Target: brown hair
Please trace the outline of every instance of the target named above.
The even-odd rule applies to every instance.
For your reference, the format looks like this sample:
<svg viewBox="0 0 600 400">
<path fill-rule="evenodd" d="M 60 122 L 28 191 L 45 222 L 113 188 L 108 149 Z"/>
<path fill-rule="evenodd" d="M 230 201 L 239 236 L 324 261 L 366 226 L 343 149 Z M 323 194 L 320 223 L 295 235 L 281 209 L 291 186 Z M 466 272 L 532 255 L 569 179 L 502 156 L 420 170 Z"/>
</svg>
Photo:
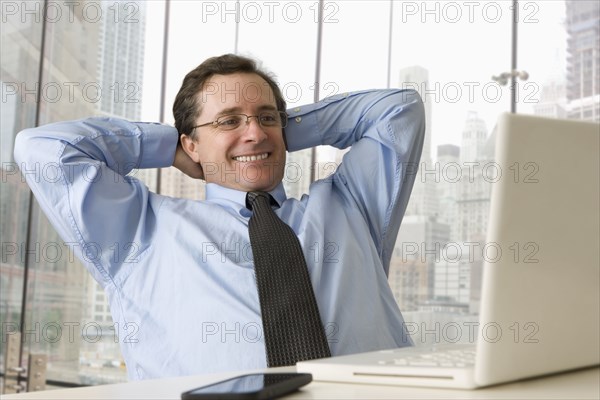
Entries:
<svg viewBox="0 0 600 400">
<path fill-rule="evenodd" d="M 240 72 L 257 74 L 268 83 L 275 97 L 277 110 L 286 112 L 286 103 L 278 86 L 271 74 L 260 69 L 255 61 L 249 58 L 232 54 L 226 54 L 221 56 L 209 58 L 187 74 L 184 79 L 181 87 L 174 101 L 173 110 L 176 128 L 180 134 L 190 135 L 200 110 L 199 93 L 203 88 L 208 79 L 215 74 L 226 75 Z"/>
</svg>

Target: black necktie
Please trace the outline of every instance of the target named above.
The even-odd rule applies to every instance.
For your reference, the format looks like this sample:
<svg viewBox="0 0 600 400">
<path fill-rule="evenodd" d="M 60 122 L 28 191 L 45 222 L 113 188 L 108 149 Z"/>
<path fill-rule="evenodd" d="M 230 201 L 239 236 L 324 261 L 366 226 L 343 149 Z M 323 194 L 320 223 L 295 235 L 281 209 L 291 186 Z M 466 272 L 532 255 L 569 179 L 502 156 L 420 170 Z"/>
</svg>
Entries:
<svg viewBox="0 0 600 400">
<path fill-rule="evenodd" d="M 276 204 L 270 194 L 263 192 L 248 192 L 245 205 L 254 212 L 249 221 L 249 233 L 252 249 L 266 345 L 268 367 L 293 365 L 298 361 L 327 357 L 331 356 L 303 253 L 298 239 L 292 229 L 277 217 L 270 204 Z"/>
</svg>

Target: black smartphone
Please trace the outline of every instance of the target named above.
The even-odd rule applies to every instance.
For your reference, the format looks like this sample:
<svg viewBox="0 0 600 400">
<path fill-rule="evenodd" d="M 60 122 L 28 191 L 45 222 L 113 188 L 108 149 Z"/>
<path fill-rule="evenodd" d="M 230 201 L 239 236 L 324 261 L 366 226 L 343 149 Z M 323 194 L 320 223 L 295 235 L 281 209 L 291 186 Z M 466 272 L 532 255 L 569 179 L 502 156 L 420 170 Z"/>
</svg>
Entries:
<svg viewBox="0 0 600 400">
<path fill-rule="evenodd" d="M 244 375 L 201 387 L 182 393 L 181 400 L 190 400 L 197 399 L 201 400 L 212 399 L 230 400 L 253 399 L 273 399 L 288 394 L 309 383 L 312 381 L 312 375 L 304 373 L 264 373 Z"/>
</svg>

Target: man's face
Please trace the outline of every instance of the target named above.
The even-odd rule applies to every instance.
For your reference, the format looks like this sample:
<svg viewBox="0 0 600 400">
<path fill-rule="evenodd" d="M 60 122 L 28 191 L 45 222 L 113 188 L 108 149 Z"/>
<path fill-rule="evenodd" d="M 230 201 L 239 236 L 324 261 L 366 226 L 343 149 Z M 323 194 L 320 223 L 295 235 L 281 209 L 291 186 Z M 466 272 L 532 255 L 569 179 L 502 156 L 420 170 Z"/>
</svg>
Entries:
<svg viewBox="0 0 600 400">
<path fill-rule="evenodd" d="M 281 127 L 264 127 L 259 124 L 257 118 L 251 118 L 248 125 L 244 121 L 238 129 L 231 131 L 224 131 L 212 125 L 196 128 L 194 140 L 184 139 L 183 144 L 185 151 L 192 159 L 202 165 L 206 182 L 242 191 L 271 191 L 282 181 L 285 166 L 286 152 Z M 236 73 L 228 75 L 214 75 L 209 78 L 200 94 L 201 112 L 196 121 L 196 125 L 212 122 L 223 116 L 235 114 L 245 114 L 249 116 L 255 116 L 265 111 L 277 111 L 274 94 L 266 81 L 256 74 L 246 73 Z"/>
</svg>

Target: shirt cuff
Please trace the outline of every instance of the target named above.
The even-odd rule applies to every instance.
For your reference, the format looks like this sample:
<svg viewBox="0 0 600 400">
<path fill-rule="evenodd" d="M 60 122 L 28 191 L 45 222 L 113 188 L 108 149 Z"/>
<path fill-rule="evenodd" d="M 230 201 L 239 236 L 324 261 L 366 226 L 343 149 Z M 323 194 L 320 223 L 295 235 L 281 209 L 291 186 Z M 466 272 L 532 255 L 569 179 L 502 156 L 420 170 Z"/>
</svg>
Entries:
<svg viewBox="0 0 600 400">
<path fill-rule="evenodd" d="M 171 126 L 155 123 L 136 123 L 142 133 L 142 145 L 138 168 L 158 168 L 169 167 L 173 165 L 177 145 L 179 138 L 176 128 Z"/>
<path fill-rule="evenodd" d="M 323 140 L 318 126 L 316 109 L 318 108 L 318 103 L 292 108 L 287 110 L 288 118 L 288 123 L 285 129 L 285 136 L 287 148 L 289 152 L 297 151 L 317 146 L 322 144 Z"/>
</svg>

